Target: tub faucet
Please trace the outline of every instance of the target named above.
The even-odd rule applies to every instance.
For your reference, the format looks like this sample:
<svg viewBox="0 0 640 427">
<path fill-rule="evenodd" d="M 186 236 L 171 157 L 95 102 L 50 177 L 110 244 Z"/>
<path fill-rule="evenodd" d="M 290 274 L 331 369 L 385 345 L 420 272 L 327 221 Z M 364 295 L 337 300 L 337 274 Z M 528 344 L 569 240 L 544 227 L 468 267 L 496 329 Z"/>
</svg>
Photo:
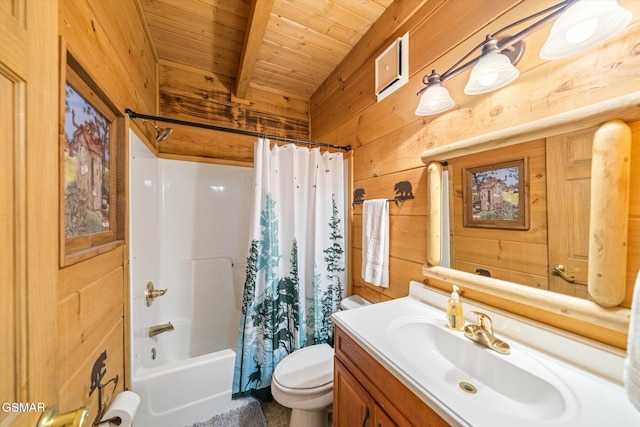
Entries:
<svg viewBox="0 0 640 427">
<path fill-rule="evenodd" d="M 510 354 L 510 345 L 495 337 L 491 319 L 488 315 L 480 312 L 472 311 L 473 314 L 477 315 L 478 319 L 478 324 L 470 324 L 465 326 L 464 331 L 464 335 L 471 340 L 492 350 L 505 355 Z"/>
<path fill-rule="evenodd" d="M 149 337 L 153 337 L 162 333 L 172 331 L 174 330 L 174 326 L 169 322 L 165 324 L 155 325 L 150 327 L 149 330 Z"/>
</svg>

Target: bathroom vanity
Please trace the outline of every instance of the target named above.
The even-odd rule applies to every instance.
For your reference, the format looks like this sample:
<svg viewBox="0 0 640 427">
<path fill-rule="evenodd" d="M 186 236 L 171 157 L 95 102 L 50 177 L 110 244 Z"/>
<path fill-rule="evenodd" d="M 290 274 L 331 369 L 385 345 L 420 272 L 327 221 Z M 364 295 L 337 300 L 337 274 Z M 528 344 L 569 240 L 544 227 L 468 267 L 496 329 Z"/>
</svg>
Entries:
<svg viewBox="0 0 640 427">
<path fill-rule="evenodd" d="M 565 426 L 640 425 L 640 414 L 628 400 L 622 382 L 624 351 L 557 330 L 493 308 L 463 300 L 466 318 L 475 321 L 472 311 L 482 311 L 493 320 L 495 335 L 510 345 L 511 354 L 503 354 L 472 341 L 461 332 L 445 327 L 445 311 L 448 295 L 417 282 L 411 282 L 409 296 L 357 309 L 335 313 L 334 410 L 333 422 L 335 427 L 438 426 Z"/>
<path fill-rule="evenodd" d="M 336 326 L 335 335 L 334 395 L 333 427 L 362 426 L 388 427 L 395 426 L 431 426 L 436 427 L 449 425 L 428 406 L 343 331 Z"/>
</svg>

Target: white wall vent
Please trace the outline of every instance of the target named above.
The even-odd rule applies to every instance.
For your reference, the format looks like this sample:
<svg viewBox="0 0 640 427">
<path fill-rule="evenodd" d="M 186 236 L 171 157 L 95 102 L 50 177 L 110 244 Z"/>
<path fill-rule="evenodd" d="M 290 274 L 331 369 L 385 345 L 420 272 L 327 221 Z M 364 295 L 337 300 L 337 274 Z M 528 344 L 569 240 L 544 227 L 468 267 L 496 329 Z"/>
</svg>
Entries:
<svg viewBox="0 0 640 427">
<path fill-rule="evenodd" d="M 377 97 L 377 102 L 379 102 L 409 81 L 409 32 L 404 35 L 396 40 L 376 59 L 375 72 L 375 89 Z"/>
</svg>

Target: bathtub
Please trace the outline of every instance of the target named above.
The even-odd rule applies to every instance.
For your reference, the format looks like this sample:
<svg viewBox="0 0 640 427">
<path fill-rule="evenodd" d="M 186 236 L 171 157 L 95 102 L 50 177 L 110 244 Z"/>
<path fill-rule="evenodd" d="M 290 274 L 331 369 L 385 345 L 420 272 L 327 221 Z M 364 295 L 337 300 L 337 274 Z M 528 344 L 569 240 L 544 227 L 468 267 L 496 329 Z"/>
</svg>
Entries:
<svg viewBox="0 0 640 427">
<path fill-rule="evenodd" d="M 231 348 L 236 340 L 240 313 L 234 278 L 234 267 L 229 259 L 218 257 L 183 261 L 184 280 L 189 285 L 188 309 L 178 310 L 170 299 L 160 300 L 152 305 L 146 325 L 136 331 L 134 341 L 134 374 L 132 380 L 132 390 L 140 395 L 141 403 L 134 421 L 135 427 L 185 427 L 244 405 L 248 400 L 231 400 L 235 353 Z M 149 326 L 171 322 L 174 329 L 149 338 Z"/>
<path fill-rule="evenodd" d="M 206 421 L 214 415 L 226 412 L 246 404 L 249 400 L 230 400 L 235 358 L 235 351 L 228 349 L 220 351 L 199 356 L 150 368 L 141 368 L 133 382 L 133 389 L 142 396 L 154 397 L 141 399 L 141 403 L 134 420 L 135 427 L 180 427 L 189 426 L 199 421 Z"/>
</svg>

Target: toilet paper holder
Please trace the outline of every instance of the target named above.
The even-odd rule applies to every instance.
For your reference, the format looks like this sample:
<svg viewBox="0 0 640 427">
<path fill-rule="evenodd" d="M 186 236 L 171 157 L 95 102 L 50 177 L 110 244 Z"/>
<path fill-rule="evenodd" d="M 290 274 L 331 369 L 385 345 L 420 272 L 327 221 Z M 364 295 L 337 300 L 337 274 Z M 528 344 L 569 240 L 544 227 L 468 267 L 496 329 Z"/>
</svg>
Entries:
<svg viewBox="0 0 640 427">
<path fill-rule="evenodd" d="M 108 406 L 103 404 L 103 398 L 102 391 L 108 384 L 113 383 L 113 388 L 111 395 L 112 397 L 116 389 L 119 379 L 118 375 L 110 379 L 103 383 L 102 381 L 106 374 L 106 366 L 105 361 L 107 358 L 107 352 L 105 349 L 96 360 L 93 366 L 91 376 L 91 383 L 89 395 L 90 397 L 97 388 L 98 392 L 98 412 L 92 424 L 94 427 L 111 421 L 115 421 L 117 417 L 106 420 L 101 420 Z"/>
<path fill-rule="evenodd" d="M 120 420 L 120 417 L 116 417 L 118 416 L 98 421 L 94 421 L 93 426 L 97 426 L 103 424 L 111 422 L 115 422 Z M 99 415 L 101 415 L 100 413 L 99 411 Z"/>
<path fill-rule="evenodd" d="M 115 421 L 120 417 L 114 417 L 107 419 L 102 419 L 103 416 L 108 406 L 103 404 L 102 397 L 102 387 L 98 387 L 98 402 L 99 406 L 97 415 L 92 424 L 93 427 L 110 422 Z M 104 384 L 106 386 L 109 382 L 114 381 L 114 392 L 118 381 L 118 375 Z"/>
</svg>

